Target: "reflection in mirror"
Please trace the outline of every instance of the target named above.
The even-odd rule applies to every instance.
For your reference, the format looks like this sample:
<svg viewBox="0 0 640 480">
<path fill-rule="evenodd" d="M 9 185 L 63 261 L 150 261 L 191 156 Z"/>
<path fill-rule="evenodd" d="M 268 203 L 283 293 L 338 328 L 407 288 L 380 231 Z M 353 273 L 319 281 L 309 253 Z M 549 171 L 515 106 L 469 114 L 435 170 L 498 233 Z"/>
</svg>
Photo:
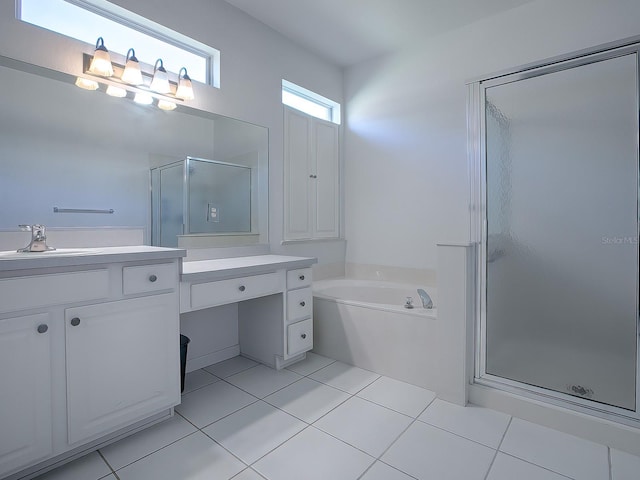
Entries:
<svg viewBox="0 0 640 480">
<path fill-rule="evenodd" d="M 0 230 L 16 231 L 19 223 L 39 223 L 56 228 L 142 228 L 146 244 L 152 242 L 152 196 L 160 195 L 159 191 L 150 195 L 150 178 L 162 174 L 163 217 L 189 206 L 192 216 L 168 226 L 157 244 L 190 246 L 190 232 L 199 237 L 196 246 L 215 245 L 219 235 L 246 243 L 268 243 L 268 132 L 266 128 L 181 105 L 173 112 L 164 112 L 153 106 L 139 105 L 130 100 L 111 97 L 100 91 L 93 92 L 74 87 L 74 77 L 0 56 L 1 109 L 0 114 L 0 157 L 2 161 L 0 180 Z M 184 166 L 177 172 L 171 172 L 167 165 L 186 165 L 187 158 L 202 159 L 191 177 L 191 192 L 199 194 L 193 198 L 186 197 Z M 54 207 L 62 209 L 113 210 L 113 213 L 54 213 Z M 231 190 L 242 202 L 230 208 L 228 194 Z M 216 207 L 219 221 L 209 218 Z M 230 172 L 238 172 L 238 179 L 230 180 Z"/>
</svg>

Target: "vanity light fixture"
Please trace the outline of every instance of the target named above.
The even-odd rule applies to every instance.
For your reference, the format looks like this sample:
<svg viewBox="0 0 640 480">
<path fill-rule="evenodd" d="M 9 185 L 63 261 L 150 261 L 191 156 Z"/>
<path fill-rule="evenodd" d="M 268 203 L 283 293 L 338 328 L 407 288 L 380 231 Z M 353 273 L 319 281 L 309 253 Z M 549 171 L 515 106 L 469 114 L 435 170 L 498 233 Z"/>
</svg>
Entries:
<svg viewBox="0 0 640 480">
<path fill-rule="evenodd" d="M 127 53 L 126 58 L 126 62 L 123 74 L 122 73 L 121 80 L 126 83 L 133 85 L 141 85 L 143 82 L 141 70 L 140 65 L 138 60 L 135 56 L 135 50 L 132 48 L 130 48 Z"/>
<path fill-rule="evenodd" d="M 159 99 L 157 104 L 158 108 L 162 110 L 169 111 L 173 110 L 177 108 L 177 105 L 173 102 L 165 100 Z"/>
<path fill-rule="evenodd" d="M 127 93 L 126 89 L 112 85 L 108 85 L 106 91 L 107 94 L 114 97 L 121 98 L 126 97 Z"/>
<path fill-rule="evenodd" d="M 98 37 L 92 61 L 89 67 L 88 71 L 93 74 L 108 77 L 113 76 L 114 72 L 109 52 L 104 45 L 104 41 L 102 37 Z"/>
<path fill-rule="evenodd" d="M 75 80 L 75 85 L 83 89 L 88 90 L 96 90 L 99 88 L 99 84 L 96 81 L 88 79 L 81 77 L 77 77 L 76 82 Z"/>
<path fill-rule="evenodd" d="M 168 76 L 166 69 L 164 68 L 162 59 L 158 59 L 154 66 L 154 72 L 152 80 L 150 85 L 150 89 L 156 92 L 164 94 L 171 92 L 171 88 L 169 83 Z"/>
<path fill-rule="evenodd" d="M 194 100 L 194 94 L 191 80 L 187 73 L 187 69 L 183 66 L 179 72 L 178 79 L 178 83 L 177 90 L 175 96 L 184 100 Z"/>
</svg>

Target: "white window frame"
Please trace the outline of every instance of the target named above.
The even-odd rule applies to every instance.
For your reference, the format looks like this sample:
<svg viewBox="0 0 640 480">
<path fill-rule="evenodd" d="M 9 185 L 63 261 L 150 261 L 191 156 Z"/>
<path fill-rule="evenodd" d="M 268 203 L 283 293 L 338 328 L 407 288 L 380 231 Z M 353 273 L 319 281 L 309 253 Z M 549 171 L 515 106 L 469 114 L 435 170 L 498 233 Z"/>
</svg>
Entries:
<svg viewBox="0 0 640 480">
<path fill-rule="evenodd" d="M 341 125 L 341 105 L 336 102 L 284 79 L 282 81 L 283 104 L 312 116 L 323 120 L 327 120 L 335 124 Z M 284 94 L 285 92 L 306 101 L 311 102 L 321 107 L 325 108 L 328 112 L 328 118 L 315 115 L 311 112 L 298 107 L 297 105 L 286 102 Z"/>
<path fill-rule="evenodd" d="M 220 89 L 220 51 L 143 17 L 111 3 L 105 0 L 62 0 L 68 3 L 113 22 L 142 34 L 178 48 L 184 51 L 204 58 L 206 62 L 206 84 Z M 22 19 L 22 0 L 16 0 L 16 19 L 44 28 L 48 28 Z M 55 31 L 57 33 L 86 42 L 84 39 L 78 39 L 70 32 Z M 174 66 L 171 71 L 177 75 L 173 70 L 181 68 L 181 66 Z M 124 57 L 126 52 L 116 52 Z M 101 36 L 100 32 L 96 32 L 96 38 Z M 109 49 L 108 39 L 104 42 Z M 135 44 L 130 46 L 135 48 Z M 162 54 L 157 56 L 161 58 Z"/>
</svg>

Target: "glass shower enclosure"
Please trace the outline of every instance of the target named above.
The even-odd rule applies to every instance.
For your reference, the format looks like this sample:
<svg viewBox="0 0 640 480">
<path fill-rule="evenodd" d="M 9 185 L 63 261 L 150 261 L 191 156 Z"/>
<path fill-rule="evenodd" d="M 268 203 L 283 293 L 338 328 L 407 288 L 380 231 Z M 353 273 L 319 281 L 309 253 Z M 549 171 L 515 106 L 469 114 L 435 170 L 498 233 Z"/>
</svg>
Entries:
<svg viewBox="0 0 640 480">
<path fill-rule="evenodd" d="M 638 289 L 639 163 L 638 45 L 627 46 L 568 58 L 475 82 L 473 97 L 477 105 L 477 131 L 473 135 L 477 157 L 477 231 L 479 248 L 479 313 L 476 380 L 501 388 L 520 390 L 569 405 L 638 419 Z"/>
</svg>

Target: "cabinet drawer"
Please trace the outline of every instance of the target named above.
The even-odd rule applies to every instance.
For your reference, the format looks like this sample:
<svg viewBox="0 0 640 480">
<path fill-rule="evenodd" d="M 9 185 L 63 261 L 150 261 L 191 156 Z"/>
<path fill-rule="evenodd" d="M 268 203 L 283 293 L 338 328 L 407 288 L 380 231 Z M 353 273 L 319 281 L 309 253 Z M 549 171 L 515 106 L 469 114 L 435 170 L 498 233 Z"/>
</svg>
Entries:
<svg viewBox="0 0 640 480">
<path fill-rule="evenodd" d="M 168 263 L 164 264 L 156 264 L 128 267 L 123 267 L 123 294 L 127 295 L 157 291 L 175 289 L 178 284 L 178 279 L 177 266 L 173 263 Z"/>
<path fill-rule="evenodd" d="M 0 280 L 0 312 L 8 312 L 57 305 L 103 299 L 109 297 L 109 274 L 107 269 L 44 275 L 37 275 Z"/>
<path fill-rule="evenodd" d="M 287 328 L 287 351 L 288 355 L 292 355 L 304 352 L 313 348 L 313 323 L 312 319 L 308 319 L 289 325 Z"/>
<path fill-rule="evenodd" d="M 312 281 L 312 268 L 306 268 L 300 269 L 287 271 L 287 289 L 294 289 L 303 287 L 310 286 Z"/>
<path fill-rule="evenodd" d="M 277 273 L 265 274 L 191 285 L 190 291 L 191 297 L 191 308 L 196 309 L 236 302 L 249 299 L 280 292 L 283 290 L 283 278 Z"/>
<path fill-rule="evenodd" d="M 311 287 L 305 287 L 307 288 L 289 291 L 287 294 L 287 320 L 290 322 L 310 316 L 312 313 L 312 306 L 313 296 Z"/>
</svg>

